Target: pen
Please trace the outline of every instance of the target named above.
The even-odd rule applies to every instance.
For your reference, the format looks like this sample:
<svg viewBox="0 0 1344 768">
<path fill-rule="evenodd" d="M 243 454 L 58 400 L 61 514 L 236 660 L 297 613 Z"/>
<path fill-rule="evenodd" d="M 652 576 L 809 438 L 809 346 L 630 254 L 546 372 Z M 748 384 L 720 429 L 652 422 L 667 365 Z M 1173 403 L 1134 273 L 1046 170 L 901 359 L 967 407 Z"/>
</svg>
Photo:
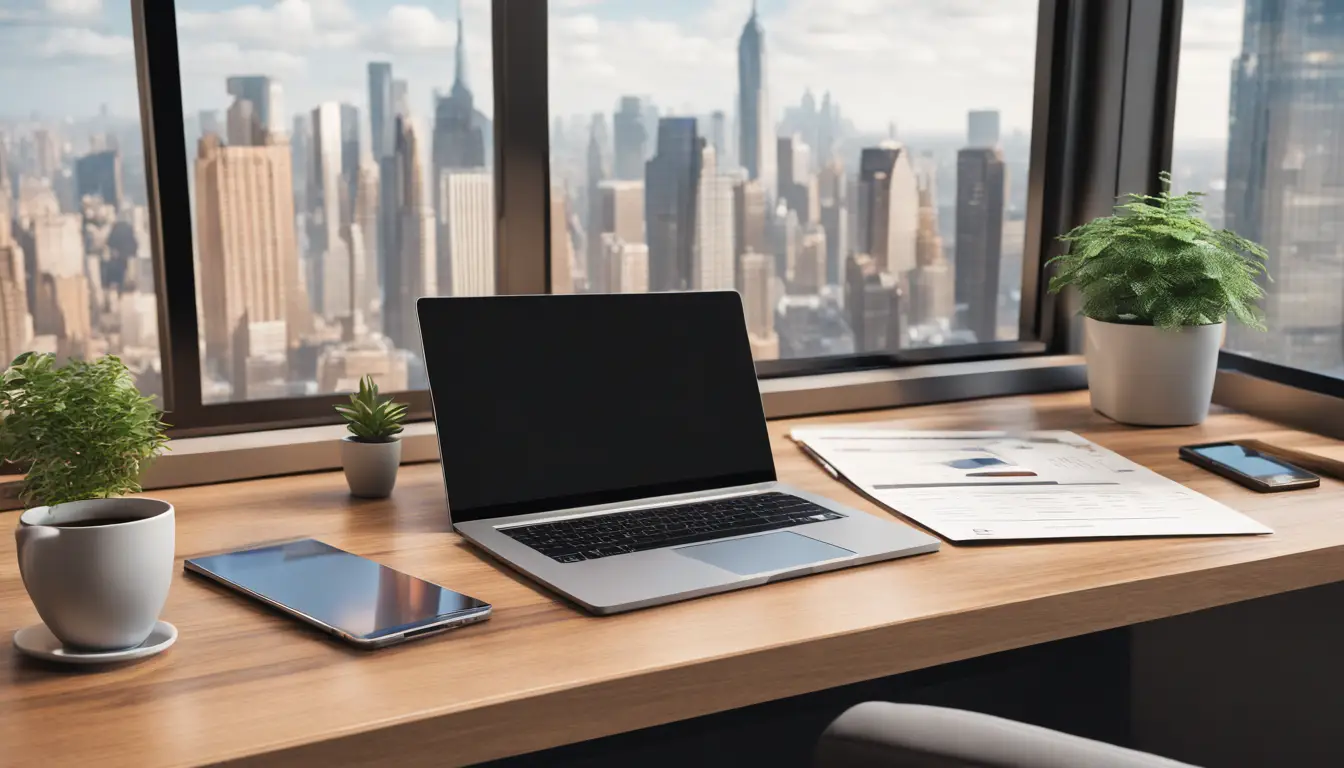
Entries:
<svg viewBox="0 0 1344 768">
<path fill-rule="evenodd" d="M 796 444 L 808 455 L 815 461 L 828 473 L 836 480 L 840 479 L 837 471 L 819 455 L 805 443 L 795 440 Z"/>
</svg>

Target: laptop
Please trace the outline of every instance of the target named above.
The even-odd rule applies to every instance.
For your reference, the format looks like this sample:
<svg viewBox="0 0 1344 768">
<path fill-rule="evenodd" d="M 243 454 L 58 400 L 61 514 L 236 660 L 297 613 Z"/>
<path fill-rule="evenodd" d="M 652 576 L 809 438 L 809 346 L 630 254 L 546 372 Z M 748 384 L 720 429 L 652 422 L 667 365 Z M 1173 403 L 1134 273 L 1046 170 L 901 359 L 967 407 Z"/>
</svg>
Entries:
<svg viewBox="0 0 1344 768">
<path fill-rule="evenodd" d="M 778 580 L 938 550 L 939 541 L 900 523 L 865 513 L 778 482 L 739 294 L 730 291 L 638 294 L 548 295 L 418 299 L 418 312 L 452 526 L 460 535 L 515 569 L 592 612 L 610 614 L 758 585 Z"/>
</svg>

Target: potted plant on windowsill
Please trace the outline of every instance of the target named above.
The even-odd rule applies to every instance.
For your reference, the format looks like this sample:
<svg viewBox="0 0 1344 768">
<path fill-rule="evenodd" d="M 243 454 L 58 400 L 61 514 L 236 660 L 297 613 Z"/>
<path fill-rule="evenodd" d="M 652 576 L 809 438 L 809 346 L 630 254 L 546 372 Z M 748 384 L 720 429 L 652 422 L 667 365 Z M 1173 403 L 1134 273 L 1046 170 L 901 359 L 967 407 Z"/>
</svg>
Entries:
<svg viewBox="0 0 1344 768">
<path fill-rule="evenodd" d="M 1160 174 L 1163 190 L 1158 196 L 1129 195 L 1129 202 L 1116 206 L 1116 214 L 1083 224 L 1058 238 L 1070 244 L 1068 252 L 1047 262 L 1059 267 L 1049 286 L 1053 294 L 1072 284 L 1081 291 L 1089 387 L 1093 409 L 1117 421 L 1138 425 L 1167 426 L 1198 424 L 1207 417 L 1227 315 L 1251 327 L 1265 330 L 1257 301 L 1265 294 L 1258 278 L 1267 278 L 1264 248 L 1227 230 L 1215 230 L 1200 217 L 1202 193 L 1171 194 L 1171 174 Z"/>
<path fill-rule="evenodd" d="M 0 376 L 0 460 L 28 466 L 19 496 L 25 507 L 51 506 L 77 501 L 104 500 L 109 505 L 116 505 L 120 496 L 140 491 L 139 478 L 144 467 L 167 446 L 161 411 L 136 389 L 132 375 L 119 358 L 110 355 L 92 362 L 74 360 L 58 367 L 53 355 L 30 353 L 20 354 Z"/>
<path fill-rule="evenodd" d="M 401 444 L 399 434 L 408 408 L 406 404 L 394 402 L 392 398 L 380 398 L 377 385 L 371 376 L 365 376 L 360 382 L 359 391 L 350 396 L 350 403 L 335 406 L 335 410 L 345 419 L 350 434 L 342 439 L 342 462 L 345 475 L 352 495 L 363 498 L 386 498 L 394 488 L 401 457 Z"/>
</svg>

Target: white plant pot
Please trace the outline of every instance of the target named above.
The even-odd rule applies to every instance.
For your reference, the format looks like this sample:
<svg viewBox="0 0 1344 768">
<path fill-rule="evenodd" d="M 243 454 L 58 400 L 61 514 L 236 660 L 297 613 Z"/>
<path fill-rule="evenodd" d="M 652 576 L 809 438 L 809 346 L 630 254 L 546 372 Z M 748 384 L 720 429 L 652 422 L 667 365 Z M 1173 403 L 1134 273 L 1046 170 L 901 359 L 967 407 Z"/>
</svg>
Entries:
<svg viewBox="0 0 1344 768">
<path fill-rule="evenodd" d="M 1162 330 L 1152 326 L 1111 323 L 1085 318 L 1085 349 L 1092 408 L 1108 417 L 1123 423 L 1147 426 L 1181 426 L 1204 422 L 1209 410 L 1225 323 L 1184 327 L 1177 330 Z"/>
<path fill-rule="evenodd" d="M 394 487 L 401 459 L 402 447 L 400 439 L 396 438 L 389 442 L 376 443 L 362 442 L 350 436 L 342 438 L 342 466 L 352 496 L 364 498 L 384 498 L 390 495 Z"/>
</svg>

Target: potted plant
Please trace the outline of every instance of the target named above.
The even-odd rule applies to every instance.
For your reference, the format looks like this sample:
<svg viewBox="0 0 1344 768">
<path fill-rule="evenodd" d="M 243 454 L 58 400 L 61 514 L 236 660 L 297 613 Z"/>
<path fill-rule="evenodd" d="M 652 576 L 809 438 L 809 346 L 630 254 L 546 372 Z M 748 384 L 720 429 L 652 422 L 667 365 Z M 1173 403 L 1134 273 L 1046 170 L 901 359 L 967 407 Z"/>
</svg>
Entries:
<svg viewBox="0 0 1344 768">
<path fill-rule="evenodd" d="M 27 466 L 20 497 L 26 507 L 49 506 L 94 499 L 116 503 L 115 497 L 140 491 L 139 478 L 144 467 L 166 447 L 165 425 L 152 397 L 141 396 L 131 374 L 119 358 L 110 355 L 92 362 L 73 360 L 60 367 L 50 354 L 25 353 L 16 358 L 0 378 L 0 459 Z"/>
<path fill-rule="evenodd" d="M 352 495 L 364 498 L 383 498 L 389 495 L 394 487 L 401 458 L 401 442 L 398 436 L 403 430 L 402 424 L 408 409 L 407 404 L 394 402 L 392 398 L 380 398 L 377 385 L 371 376 L 364 376 L 360 382 L 359 391 L 350 396 L 350 403 L 334 406 L 345 420 L 350 433 L 342 441 L 342 460 L 344 472 Z"/>
<path fill-rule="evenodd" d="M 1228 230 L 1215 230 L 1200 217 L 1202 193 L 1171 194 L 1171 175 L 1163 171 L 1159 196 L 1129 195 L 1129 202 L 1116 206 L 1116 214 L 1083 224 L 1059 238 L 1069 244 L 1069 251 L 1047 262 L 1059 266 L 1049 285 L 1053 294 L 1072 284 L 1081 291 L 1089 388 L 1093 409 L 1117 421 L 1138 425 L 1169 426 L 1197 424 L 1207 417 L 1227 316 L 1231 315 L 1244 324 L 1264 331 L 1262 316 L 1256 302 L 1265 294 L 1258 278 L 1267 277 L 1264 248 Z"/>
</svg>

